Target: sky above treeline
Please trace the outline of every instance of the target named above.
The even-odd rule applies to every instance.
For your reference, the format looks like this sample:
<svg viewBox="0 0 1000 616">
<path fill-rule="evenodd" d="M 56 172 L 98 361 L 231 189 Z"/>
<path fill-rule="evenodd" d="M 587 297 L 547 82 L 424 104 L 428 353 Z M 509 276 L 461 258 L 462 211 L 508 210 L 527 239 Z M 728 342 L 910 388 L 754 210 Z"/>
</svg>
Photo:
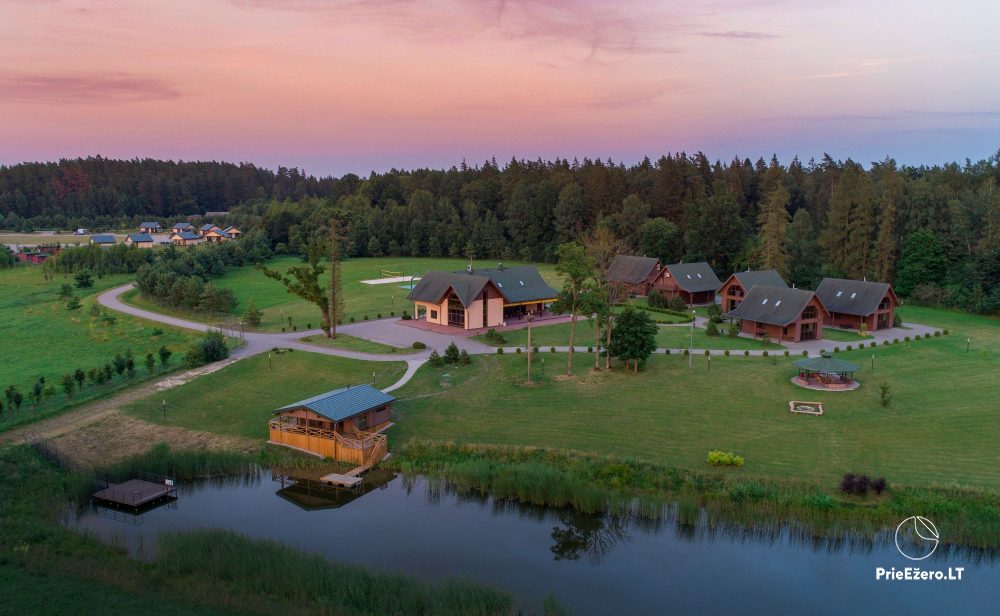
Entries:
<svg viewBox="0 0 1000 616">
<path fill-rule="evenodd" d="M 711 158 L 751 157 L 852 158 L 864 163 L 890 156 L 902 163 L 929 164 L 987 158 L 1000 148 L 1000 46 L 997 42 L 1000 2 L 993 0 L 823 0 L 679 0 L 675 2 L 582 0 L 177 0 L 168 2 L 103 0 L 0 0 L 0 164 L 93 155 L 194 160 L 246 161 L 269 167 L 296 166 L 320 175 L 473 164 L 489 159 L 611 158 L 629 163 L 674 151 L 704 152 Z"/>
</svg>

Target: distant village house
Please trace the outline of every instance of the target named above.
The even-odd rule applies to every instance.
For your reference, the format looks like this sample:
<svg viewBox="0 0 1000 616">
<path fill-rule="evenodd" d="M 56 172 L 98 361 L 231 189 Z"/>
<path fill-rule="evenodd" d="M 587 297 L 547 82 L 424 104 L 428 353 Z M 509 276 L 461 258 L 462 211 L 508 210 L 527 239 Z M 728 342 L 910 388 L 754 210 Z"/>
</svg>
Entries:
<svg viewBox="0 0 1000 616">
<path fill-rule="evenodd" d="M 178 246 L 185 246 L 203 243 L 204 239 L 201 235 L 192 231 L 183 231 L 181 232 L 174 232 L 170 237 L 171 244 Z"/>
<path fill-rule="evenodd" d="M 816 294 L 829 311 L 826 322 L 827 325 L 858 330 L 864 322 L 869 331 L 893 327 L 894 311 L 899 304 L 899 300 L 891 286 L 887 283 L 829 278 L 824 278 L 816 290 Z"/>
<path fill-rule="evenodd" d="M 90 244 L 105 247 L 116 245 L 116 237 L 112 234 L 96 234 L 90 236 Z"/>
<path fill-rule="evenodd" d="M 162 229 L 159 223 L 160 222 L 152 221 L 141 222 L 139 229 L 139 234 L 149 234 L 158 233 L 162 232 Z"/>
<path fill-rule="evenodd" d="M 806 290 L 760 284 L 754 284 L 736 308 L 724 314 L 725 317 L 737 320 L 740 324 L 741 333 L 756 337 L 764 337 L 777 341 L 796 342 L 823 339 L 823 324 L 828 312 L 814 292 Z"/>
<path fill-rule="evenodd" d="M 140 233 L 138 234 L 129 234 L 125 240 L 125 244 L 131 246 L 137 246 L 141 248 L 152 248 L 154 244 L 152 236 L 147 233 Z"/>
<path fill-rule="evenodd" d="M 714 303 L 716 293 L 723 285 L 707 262 L 695 262 L 664 265 L 665 270 L 655 288 L 668 299 L 678 296 L 688 305 L 702 305 Z"/>
</svg>

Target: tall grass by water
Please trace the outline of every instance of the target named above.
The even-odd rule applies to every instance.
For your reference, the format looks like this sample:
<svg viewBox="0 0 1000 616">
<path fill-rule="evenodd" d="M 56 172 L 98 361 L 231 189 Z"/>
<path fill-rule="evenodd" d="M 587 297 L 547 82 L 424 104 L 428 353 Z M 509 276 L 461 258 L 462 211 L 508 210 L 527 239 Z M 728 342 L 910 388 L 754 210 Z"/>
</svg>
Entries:
<svg viewBox="0 0 1000 616">
<path fill-rule="evenodd" d="M 628 459 L 540 448 L 496 447 L 413 440 L 395 453 L 390 466 L 408 475 L 421 474 L 444 480 L 459 489 L 537 505 L 570 506 L 588 513 L 607 512 L 656 517 L 669 514 L 685 525 L 734 525 L 771 532 L 789 532 L 831 540 L 850 536 L 873 538 L 916 512 L 931 516 L 942 531 L 942 543 L 977 549 L 1000 549 L 1000 503 L 994 493 L 983 490 L 948 488 L 892 488 L 881 496 L 861 497 L 841 495 L 832 487 L 814 481 L 770 480 L 742 476 L 738 470 L 697 472 Z"/>
</svg>

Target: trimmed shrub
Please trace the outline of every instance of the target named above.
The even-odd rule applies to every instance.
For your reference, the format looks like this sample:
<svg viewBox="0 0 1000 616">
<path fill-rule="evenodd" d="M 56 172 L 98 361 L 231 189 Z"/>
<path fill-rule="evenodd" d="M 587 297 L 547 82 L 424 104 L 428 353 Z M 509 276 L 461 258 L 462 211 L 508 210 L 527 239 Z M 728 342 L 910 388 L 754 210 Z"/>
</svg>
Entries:
<svg viewBox="0 0 1000 616">
<path fill-rule="evenodd" d="M 878 477 L 871 480 L 871 488 L 877 495 L 881 495 L 888 487 L 888 483 L 884 477 Z"/>
<path fill-rule="evenodd" d="M 931 334 L 929 333 L 925 333 L 924 336 L 925 339 L 929 339 L 931 336 Z"/>
<path fill-rule="evenodd" d="M 705 349 L 704 351 L 704 355 L 707 356 L 711 355 L 710 354 L 710 350 L 709 349 Z"/>
<path fill-rule="evenodd" d="M 802 356 L 804 357 L 808 357 L 808 351 L 804 351 L 806 350 L 802 351 Z"/>
<path fill-rule="evenodd" d="M 354 323 L 356 320 L 357 319 L 353 316 L 348 320 L 352 323 Z"/>
<path fill-rule="evenodd" d="M 840 351 L 840 350 L 839 346 L 835 346 L 833 350 L 834 353 L 839 353 Z"/>
<path fill-rule="evenodd" d="M 688 356 L 690 353 L 689 349 L 684 349 L 683 354 L 686 356 Z"/>
<path fill-rule="evenodd" d="M 588 345 L 587 351 L 588 353 L 592 353 L 593 351 L 593 347 L 589 346 Z"/>
<path fill-rule="evenodd" d="M 550 353 L 555 353 L 556 351 L 555 347 L 553 346 L 554 347 L 550 347 Z"/>
<path fill-rule="evenodd" d="M 904 338 L 904 342 L 910 342 L 910 338 L 909 336 L 905 336 Z"/>
<path fill-rule="evenodd" d="M 405 314 L 405 313 L 401 316 L 402 320 L 411 320 L 411 316 L 409 314 Z"/>
<path fill-rule="evenodd" d="M 785 357 L 788 357 L 790 354 L 789 350 L 785 350 L 783 354 L 784 354 Z"/>
<path fill-rule="evenodd" d="M 744 352 L 744 356 L 747 357 L 750 355 L 749 350 L 745 350 Z"/>
<path fill-rule="evenodd" d="M 521 347 L 516 347 L 516 353 L 520 354 L 522 352 Z"/>
<path fill-rule="evenodd" d="M 893 344 L 895 344 L 899 343 L 899 339 L 898 338 L 894 338 L 892 341 Z"/>
<path fill-rule="evenodd" d="M 665 352 L 665 355 L 669 355 L 671 354 L 671 350 L 668 348 L 666 348 L 664 352 Z"/>
<path fill-rule="evenodd" d="M 377 319 L 381 319 L 382 317 L 382 313 L 378 312 L 376 316 Z"/>
<path fill-rule="evenodd" d="M 853 349 L 852 345 L 848 344 L 846 347 L 846 351 L 851 351 Z"/>
<path fill-rule="evenodd" d="M 719 450 L 713 450 L 708 452 L 707 461 L 711 466 L 723 466 L 742 467 L 744 464 L 744 458 L 733 453 Z"/>
<path fill-rule="evenodd" d="M 440 356 L 436 350 L 433 350 L 428 359 L 429 364 L 434 367 L 442 367 L 444 364 L 444 359 Z"/>
<path fill-rule="evenodd" d="M 724 349 L 723 355 L 727 357 L 730 356 L 730 352 L 727 348 L 725 351 Z"/>
<path fill-rule="evenodd" d="M 427 348 L 425 343 L 421 341 L 416 341 L 412 343 L 412 348 L 419 350 L 422 350 Z"/>
<path fill-rule="evenodd" d="M 395 315 L 395 311 L 390 311 L 390 317 L 394 317 Z"/>
<path fill-rule="evenodd" d="M 769 355 L 768 351 L 766 350 L 765 349 L 762 353 L 763 358 L 764 357 L 768 357 Z"/>
<path fill-rule="evenodd" d="M 370 320 L 369 319 L 368 315 L 364 315 L 363 318 L 364 321 Z"/>
<path fill-rule="evenodd" d="M 940 330 L 936 330 L 934 333 L 935 338 L 936 337 L 939 337 L 941 335 L 941 331 Z"/>
<path fill-rule="evenodd" d="M 498 347 L 497 350 L 497 354 L 501 354 L 500 355 L 504 354 L 504 348 L 502 347 Z"/>
<path fill-rule="evenodd" d="M 942 330 L 944 335 L 946 336 L 950 334 L 950 333 L 949 329 L 945 328 L 947 329 Z"/>
<path fill-rule="evenodd" d="M 885 346 L 889 345 L 890 343 L 891 342 L 887 339 L 885 340 L 883 340 L 882 345 Z"/>
</svg>

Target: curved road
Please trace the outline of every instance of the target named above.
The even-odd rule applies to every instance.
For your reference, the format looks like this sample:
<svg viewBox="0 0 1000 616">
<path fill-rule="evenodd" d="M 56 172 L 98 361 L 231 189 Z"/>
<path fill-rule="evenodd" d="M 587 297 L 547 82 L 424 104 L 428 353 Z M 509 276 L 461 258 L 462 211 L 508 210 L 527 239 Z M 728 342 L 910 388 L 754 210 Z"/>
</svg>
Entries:
<svg viewBox="0 0 1000 616">
<path fill-rule="evenodd" d="M 392 391 L 405 385 L 413 376 L 418 368 L 426 361 L 431 351 L 427 350 L 404 357 L 388 354 L 373 354 L 312 345 L 300 342 L 299 338 L 311 335 L 322 335 L 322 330 L 316 330 L 287 333 L 244 333 L 245 344 L 231 352 L 231 358 L 240 359 L 267 352 L 276 347 L 289 348 L 315 353 L 361 360 L 379 362 L 394 362 L 405 361 L 407 365 L 406 373 L 395 383 L 383 391 Z M 168 325 L 203 332 L 219 329 L 210 325 L 141 309 L 121 302 L 120 295 L 134 288 L 131 283 L 102 292 L 96 299 L 103 306 L 125 314 Z"/>
</svg>

